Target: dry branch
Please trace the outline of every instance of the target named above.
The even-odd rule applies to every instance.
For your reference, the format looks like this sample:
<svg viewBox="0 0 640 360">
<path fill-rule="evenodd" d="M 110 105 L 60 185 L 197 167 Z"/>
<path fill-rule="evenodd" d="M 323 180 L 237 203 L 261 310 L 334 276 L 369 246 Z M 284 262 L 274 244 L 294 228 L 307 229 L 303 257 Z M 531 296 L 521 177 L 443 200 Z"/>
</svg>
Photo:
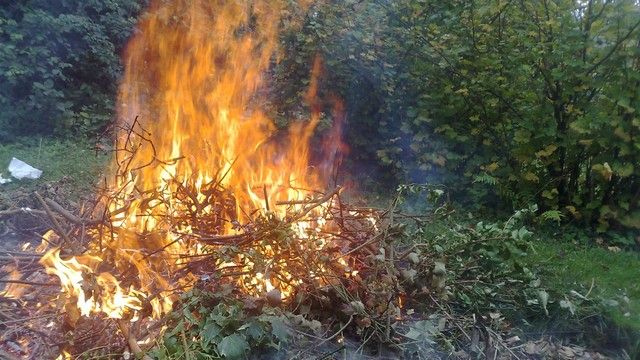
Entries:
<svg viewBox="0 0 640 360">
<path fill-rule="evenodd" d="M 136 358 L 140 358 L 144 360 L 153 360 L 152 358 L 145 354 L 138 344 L 136 339 L 133 335 L 131 331 L 130 324 L 123 320 L 117 320 L 118 327 L 122 333 L 126 340 L 129 348 Z"/>
<path fill-rule="evenodd" d="M 74 224 L 79 225 L 95 225 L 103 222 L 103 220 L 91 220 L 82 218 L 75 215 L 60 205 L 52 199 L 45 198 L 44 200 L 46 204 L 50 206 L 54 210 L 64 217 L 66 219 Z"/>
<path fill-rule="evenodd" d="M 67 232 L 63 229 L 58 220 L 52 211 L 39 193 L 35 192 L 34 194 L 39 201 L 43 207 L 51 222 L 57 234 L 62 237 L 64 241 L 71 249 L 75 250 L 76 246 L 75 244 L 68 235 Z"/>
</svg>

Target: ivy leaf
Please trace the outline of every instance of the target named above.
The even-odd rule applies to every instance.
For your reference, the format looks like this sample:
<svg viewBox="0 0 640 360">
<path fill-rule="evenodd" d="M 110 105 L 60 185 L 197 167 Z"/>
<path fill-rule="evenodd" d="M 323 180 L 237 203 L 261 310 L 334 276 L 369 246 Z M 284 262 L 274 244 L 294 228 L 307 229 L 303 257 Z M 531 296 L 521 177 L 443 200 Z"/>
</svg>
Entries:
<svg viewBox="0 0 640 360">
<path fill-rule="evenodd" d="M 210 322 L 208 321 L 201 332 L 200 335 L 202 339 L 203 347 L 207 347 L 211 342 L 215 342 L 216 339 L 219 335 L 222 329 L 221 327 L 214 322 Z"/>
<path fill-rule="evenodd" d="M 217 345 L 218 352 L 225 357 L 231 359 L 235 359 L 242 358 L 245 353 L 249 350 L 249 345 L 244 336 L 237 334 L 233 334 L 223 338 Z"/>
<path fill-rule="evenodd" d="M 433 321 L 429 320 L 423 320 L 419 321 L 412 325 L 410 329 L 404 336 L 410 339 L 418 341 L 420 340 L 425 341 L 429 343 L 433 343 L 432 338 L 438 334 L 439 332 L 438 328 L 434 325 Z"/>
<path fill-rule="evenodd" d="M 250 322 L 243 325 L 238 329 L 240 331 L 245 330 L 246 334 L 254 340 L 260 340 L 265 334 L 265 330 L 263 325 L 262 324 L 255 321 Z"/>
<path fill-rule="evenodd" d="M 286 342 L 290 336 L 289 330 L 286 325 L 282 318 L 275 316 L 270 316 L 265 319 L 271 324 L 272 334 L 281 342 Z"/>
<path fill-rule="evenodd" d="M 183 315 L 185 319 L 187 319 L 190 324 L 197 324 L 198 322 L 198 320 L 196 319 L 191 311 L 187 309 L 184 309 L 183 311 Z"/>
</svg>

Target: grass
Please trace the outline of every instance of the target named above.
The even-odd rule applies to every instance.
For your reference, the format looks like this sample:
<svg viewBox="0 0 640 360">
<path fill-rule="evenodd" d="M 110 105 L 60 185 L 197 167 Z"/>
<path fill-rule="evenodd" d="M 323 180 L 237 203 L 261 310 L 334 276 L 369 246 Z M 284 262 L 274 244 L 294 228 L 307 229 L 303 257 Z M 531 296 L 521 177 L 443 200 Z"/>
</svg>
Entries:
<svg viewBox="0 0 640 360">
<path fill-rule="evenodd" d="M 33 180 L 27 179 L 20 180 L 12 179 L 11 183 L 0 185 L 0 193 L 5 193 L 18 191 L 27 192 L 34 191 L 44 184 L 59 181 L 64 181 L 64 187 L 69 189 L 69 196 L 76 199 L 82 194 L 89 192 L 96 183 L 100 180 L 100 176 L 106 165 L 109 156 L 101 153 L 97 155 L 88 142 L 74 140 L 62 140 L 31 138 L 22 138 L 19 142 L 8 144 L 0 144 L 0 173 L 5 178 L 10 177 L 7 167 L 13 156 L 43 171 L 43 175 L 38 179 Z"/>
<path fill-rule="evenodd" d="M 591 299 L 590 304 L 584 303 L 589 309 L 576 309 L 577 323 L 586 323 L 587 317 L 597 317 L 605 323 L 603 330 L 608 337 L 598 340 L 613 346 L 620 345 L 628 348 L 629 353 L 640 357 L 640 253 L 628 251 L 613 252 L 604 247 L 574 243 L 563 240 L 557 241 L 552 238 L 544 238 L 534 244 L 534 250 L 529 257 L 530 266 L 542 274 L 542 285 L 557 294 L 568 294 L 573 290 Z"/>
<path fill-rule="evenodd" d="M 640 358 L 640 252 L 607 249 L 606 242 L 598 246 L 595 236 L 589 234 L 588 230 L 566 226 L 552 234 L 548 227 L 529 225 L 534 236 L 531 240 L 532 249 L 522 259 L 524 265 L 535 273 L 540 279 L 540 287 L 549 294 L 549 316 L 538 308 L 521 302 L 516 305 L 515 311 L 506 315 L 521 330 L 526 338 L 535 340 L 548 335 L 565 339 L 573 343 L 586 344 L 589 348 L 611 354 L 619 354 L 623 348 L 631 358 Z M 479 221 L 493 222 L 485 216 L 472 220 L 459 216 L 445 221 L 438 220 L 428 225 L 424 230 L 430 238 L 444 233 L 443 239 L 454 239 L 449 231 L 457 224 L 475 223 Z M 528 287 L 519 288 L 514 285 L 512 291 L 526 291 Z M 508 293 L 500 295 L 502 300 L 507 300 Z M 571 306 L 575 306 L 574 315 L 570 310 Z"/>
</svg>

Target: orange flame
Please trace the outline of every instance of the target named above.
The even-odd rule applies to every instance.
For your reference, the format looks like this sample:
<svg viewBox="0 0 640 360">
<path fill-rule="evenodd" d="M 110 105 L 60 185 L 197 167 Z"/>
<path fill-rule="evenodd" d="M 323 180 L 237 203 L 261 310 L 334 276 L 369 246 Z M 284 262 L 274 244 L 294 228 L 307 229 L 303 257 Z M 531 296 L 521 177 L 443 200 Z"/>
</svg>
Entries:
<svg viewBox="0 0 640 360">
<path fill-rule="evenodd" d="M 0 291 L 0 296 L 15 299 L 19 299 L 29 288 L 29 286 L 23 284 L 17 283 L 9 283 L 5 286 L 4 290 Z M 6 265 L 3 270 L 10 272 L 6 280 L 11 281 L 20 281 L 22 278 L 22 274 L 16 269 L 14 265 Z"/>
<path fill-rule="evenodd" d="M 75 300 L 81 315 L 87 316 L 93 313 L 103 313 L 112 318 L 122 319 L 126 310 L 141 310 L 141 299 L 145 295 L 132 289 L 125 292 L 113 275 L 105 272 L 99 274 L 92 279 L 88 279 L 89 274 L 94 274 L 95 270 L 102 261 L 99 257 L 88 255 L 74 257 L 68 260 L 60 259 L 60 251 L 57 247 L 44 254 L 41 262 L 46 268 L 48 273 L 59 277 L 63 291 L 69 300 Z"/>
<path fill-rule="evenodd" d="M 320 119 L 320 109 L 314 102 L 321 63 L 315 62 L 308 98 L 312 111 L 309 121 L 294 121 L 284 141 L 275 141 L 276 127 L 260 109 L 265 75 L 277 50 L 279 24 L 284 1 L 185 0 L 159 1 L 153 2 L 139 24 L 139 30 L 130 41 L 124 56 L 125 72 L 119 93 L 119 123 L 130 128 L 139 125 L 143 130 L 136 132 L 124 131 L 118 136 L 114 166 L 118 168 L 107 205 L 113 226 L 106 231 L 92 234 L 98 241 L 90 243 L 88 255 L 62 260 L 58 249 L 50 250 L 42 260 L 48 272 L 59 277 L 66 295 L 75 300 L 83 315 L 103 313 L 110 317 L 122 318 L 126 312 L 139 310 L 144 297 L 150 297 L 154 317 L 170 311 L 173 298 L 170 290 L 177 285 L 188 286 L 188 279 L 173 285 L 167 275 L 181 268 L 183 264 L 177 254 L 198 254 L 203 248 L 184 239 L 180 235 L 198 232 L 219 235 L 237 233 L 234 223 L 247 223 L 256 214 L 272 213 L 281 218 L 303 209 L 303 205 L 275 206 L 278 202 L 308 200 L 313 194 L 310 189 L 325 189 L 330 162 L 345 148 L 334 131 L 324 146 L 331 149 L 327 160 L 319 167 L 310 167 L 310 140 Z M 273 284 L 268 276 L 269 268 L 255 269 L 255 265 L 245 259 L 242 264 L 255 274 L 242 279 L 243 285 L 252 287 L 256 291 L 268 291 L 278 286 L 285 297 L 297 283 L 297 279 L 287 278 L 287 283 Z M 132 285 L 125 289 L 110 273 L 97 273 L 97 266 L 108 256 L 121 273 L 133 274 Z M 311 214 L 312 220 L 299 222 L 294 230 L 302 237 L 326 223 L 320 216 L 320 208 Z M 180 222 L 174 219 L 213 214 L 217 211 L 225 216 L 215 223 Z M 209 200 L 213 190 L 220 200 L 212 204 Z M 157 194 L 157 198 L 151 201 L 140 194 Z M 162 256 L 144 255 L 161 248 Z M 266 248 L 261 250 L 268 257 L 273 250 Z M 335 109 L 342 109 L 337 100 Z"/>
</svg>

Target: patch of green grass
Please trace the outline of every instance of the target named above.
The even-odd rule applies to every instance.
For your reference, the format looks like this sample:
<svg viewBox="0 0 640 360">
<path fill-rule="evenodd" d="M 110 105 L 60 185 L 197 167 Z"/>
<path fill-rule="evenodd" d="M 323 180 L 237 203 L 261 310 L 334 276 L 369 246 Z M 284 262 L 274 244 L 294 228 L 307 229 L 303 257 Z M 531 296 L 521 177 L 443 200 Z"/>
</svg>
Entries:
<svg viewBox="0 0 640 360">
<path fill-rule="evenodd" d="M 533 299 L 528 296 L 527 303 L 517 299 L 512 312 L 503 312 L 514 324 L 519 324 L 524 335 L 534 339 L 548 335 L 554 336 L 585 345 L 592 349 L 618 355 L 622 349 L 632 358 L 640 358 L 640 253 L 631 251 L 611 251 L 605 246 L 596 246 L 586 229 L 563 228 L 557 235 L 552 235 L 548 228 L 534 226 L 530 228 L 534 235 L 530 242 L 531 247 L 521 259 L 522 265 L 531 270 L 539 280 L 538 288 L 548 295 L 548 314 L 528 301 Z M 447 248 L 456 238 L 456 226 L 469 227 L 480 221 L 491 223 L 490 219 L 458 215 L 445 220 L 437 220 L 425 226 L 422 232 L 425 239 L 440 237 L 440 246 Z M 507 288 L 499 289 L 497 299 L 505 301 L 512 292 L 524 292 L 528 289 L 526 285 L 518 287 L 516 282 Z M 448 258 L 447 270 L 452 271 L 454 258 Z M 469 256 L 474 259 L 480 256 L 479 252 L 472 251 Z M 494 272 L 496 267 L 484 267 L 481 271 Z M 477 300 L 473 300 L 471 305 L 476 305 Z"/>
<path fill-rule="evenodd" d="M 543 271 L 543 284 L 550 288 L 566 292 L 585 288 L 590 289 L 593 284 L 590 296 L 600 298 L 614 321 L 621 326 L 629 326 L 640 332 L 640 254 L 633 252 L 613 252 L 604 248 L 544 240 L 534 244 L 535 252 L 531 254 L 531 266 Z M 624 297 L 629 298 L 629 303 L 625 304 Z"/>
<path fill-rule="evenodd" d="M 624 348 L 631 357 L 640 356 L 640 253 L 628 251 L 614 252 L 602 247 L 544 238 L 533 244 L 534 249 L 527 258 L 531 267 L 541 275 L 542 285 L 559 298 L 550 300 L 559 302 L 563 299 L 561 294 L 567 294 L 566 299 L 577 299 L 574 291 L 590 299 L 577 306 L 576 315 L 571 318 L 562 317 L 556 318 L 554 327 L 581 332 L 586 330 L 587 341 L 597 346 L 612 350 Z M 590 325 L 594 331 L 590 332 L 585 327 Z"/>
<path fill-rule="evenodd" d="M 18 142 L 9 144 L 0 144 L 0 173 L 4 178 L 8 178 L 10 174 L 7 168 L 13 156 L 43 171 L 43 175 L 38 179 L 33 180 L 27 179 L 20 180 L 12 179 L 11 183 L 0 185 L 0 192 L 9 192 L 19 190 L 28 192 L 35 190 L 43 184 L 64 179 L 64 184 L 69 190 L 69 196 L 74 199 L 91 190 L 94 185 L 101 179 L 101 174 L 104 170 L 109 156 L 102 153 L 96 153 L 88 142 L 80 140 L 76 141 L 52 139 L 24 138 Z"/>
</svg>

